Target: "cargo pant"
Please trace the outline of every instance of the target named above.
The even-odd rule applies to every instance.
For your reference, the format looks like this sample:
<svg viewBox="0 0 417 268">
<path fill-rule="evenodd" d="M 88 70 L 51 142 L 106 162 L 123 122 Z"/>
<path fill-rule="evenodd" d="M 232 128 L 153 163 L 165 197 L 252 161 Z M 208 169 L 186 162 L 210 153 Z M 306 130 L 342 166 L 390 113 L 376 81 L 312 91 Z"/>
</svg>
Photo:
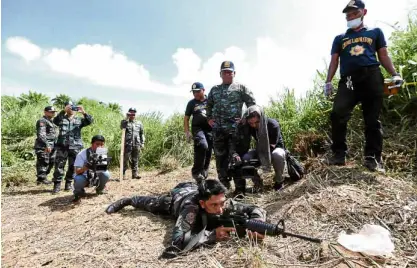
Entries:
<svg viewBox="0 0 417 268">
<path fill-rule="evenodd" d="M 383 143 L 381 121 L 380 123 L 379 118 L 383 103 L 383 77 L 378 66 L 371 68 L 366 68 L 357 75 L 349 77 L 342 77 L 339 83 L 338 90 L 334 102 L 331 114 L 332 130 L 332 149 L 333 153 L 339 156 L 345 156 L 347 152 L 346 136 L 347 130 L 347 124 L 354 108 L 359 102 L 362 104 L 362 110 L 365 126 L 365 141 L 364 155 L 374 157 L 377 159 L 381 159 L 382 147 Z M 352 82 L 350 85 L 349 80 Z"/>
<path fill-rule="evenodd" d="M 194 134 L 194 163 L 191 171 L 193 178 L 197 178 L 200 174 L 206 177 L 208 168 L 209 168 L 213 147 L 212 132 L 207 132 L 200 130 Z"/>
<path fill-rule="evenodd" d="M 123 164 L 123 175 L 125 175 L 125 173 L 128 168 L 128 164 L 129 164 L 131 169 L 132 169 L 132 175 L 133 177 L 138 175 L 138 169 L 140 153 L 140 147 L 138 146 L 125 146 Z"/>
<path fill-rule="evenodd" d="M 62 180 L 64 176 L 64 169 L 66 165 L 67 160 L 68 162 L 68 167 L 65 176 L 65 181 L 70 183 L 73 179 L 74 169 L 75 169 L 74 164 L 75 159 L 78 153 L 80 152 L 81 148 L 73 149 L 71 149 L 67 147 L 57 146 L 56 149 L 56 155 L 55 166 L 53 182 L 60 183 Z"/>
<path fill-rule="evenodd" d="M 37 181 L 43 181 L 47 179 L 47 176 L 50 172 L 55 163 L 56 151 L 55 149 L 48 153 L 43 149 L 36 149 L 35 153 L 36 153 L 37 158 L 36 165 L 37 177 Z"/>
<path fill-rule="evenodd" d="M 219 180 L 221 182 L 228 188 L 230 187 L 230 183 L 228 179 L 228 168 L 229 162 L 231 158 L 231 152 L 233 152 L 235 148 L 236 139 L 235 135 L 235 131 L 231 131 L 219 128 L 215 128 L 217 129 L 213 129 L 213 144 L 216 160 L 216 167 Z"/>
</svg>

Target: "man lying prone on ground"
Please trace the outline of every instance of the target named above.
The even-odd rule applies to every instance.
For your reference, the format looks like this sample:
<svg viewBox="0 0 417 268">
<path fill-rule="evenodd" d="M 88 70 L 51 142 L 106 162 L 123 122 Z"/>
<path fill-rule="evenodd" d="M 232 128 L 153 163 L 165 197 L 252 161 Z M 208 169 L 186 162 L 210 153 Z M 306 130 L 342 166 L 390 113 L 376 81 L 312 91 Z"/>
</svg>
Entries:
<svg viewBox="0 0 417 268">
<path fill-rule="evenodd" d="M 235 228 L 219 226 L 216 218 L 221 215 L 227 215 L 235 213 L 245 214 L 251 219 L 259 220 L 264 222 L 266 219 L 266 211 L 261 208 L 251 205 L 239 203 L 231 199 L 226 199 L 225 194 L 227 190 L 223 184 L 218 180 L 208 179 L 198 185 L 192 182 L 179 183 L 168 195 L 154 196 L 135 196 L 131 198 L 123 198 L 110 205 L 106 210 L 107 213 L 114 213 L 129 205 L 149 212 L 170 215 L 177 219 L 172 235 L 172 245 L 181 250 L 186 250 L 198 247 L 203 244 L 212 244 L 218 241 L 227 240 L 231 238 L 230 233 L 235 232 Z M 249 235 L 259 240 L 264 238 L 263 234 L 248 232 Z"/>
</svg>

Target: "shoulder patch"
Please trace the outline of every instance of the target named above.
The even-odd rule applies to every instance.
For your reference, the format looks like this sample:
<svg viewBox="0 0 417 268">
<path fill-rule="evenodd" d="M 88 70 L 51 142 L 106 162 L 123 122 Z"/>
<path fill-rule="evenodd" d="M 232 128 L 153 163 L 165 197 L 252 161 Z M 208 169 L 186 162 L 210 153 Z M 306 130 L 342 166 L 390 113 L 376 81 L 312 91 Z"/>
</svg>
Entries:
<svg viewBox="0 0 417 268">
<path fill-rule="evenodd" d="M 191 212 L 186 215 L 186 219 L 185 220 L 189 223 L 193 223 L 195 220 L 196 213 L 192 212 Z"/>
<path fill-rule="evenodd" d="M 44 122 L 40 122 L 39 125 L 40 127 L 41 125 L 41 127 L 45 125 Z"/>
</svg>

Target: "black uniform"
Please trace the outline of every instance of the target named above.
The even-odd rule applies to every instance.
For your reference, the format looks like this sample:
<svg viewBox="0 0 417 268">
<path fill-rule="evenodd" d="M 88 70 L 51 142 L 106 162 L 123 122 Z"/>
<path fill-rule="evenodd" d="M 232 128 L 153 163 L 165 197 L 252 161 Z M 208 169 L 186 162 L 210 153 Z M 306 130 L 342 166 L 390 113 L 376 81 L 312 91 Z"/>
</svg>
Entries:
<svg viewBox="0 0 417 268">
<path fill-rule="evenodd" d="M 37 137 L 35 141 L 34 147 L 37 158 L 36 166 L 37 174 L 37 182 L 45 181 L 53 166 L 55 161 L 55 150 L 54 145 L 56 138 L 56 133 L 55 126 L 52 121 L 48 117 L 44 116 L 36 122 L 36 129 Z M 51 152 L 46 152 L 47 147 L 51 149 Z"/>
<path fill-rule="evenodd" d="M 206 229 L 194 247 L 204 244 L 216 243 L 215 227 L 213 223 L 213 219 L 199 206 L 198 192 L 198 188 L 196 184 L 191 182 L 185 182 L 177 185 L 168 195 L 154 196 L 137 196 L 127 199 L 122 199 L 109 206 L 106 211 L 108 213 L 113 213 L 125 206 L 128 205 L 154 213 L 170 215 L 177 220 L 172 235 L 172 245 L 182 249 L 205 227 L 203 217 L 207 217 Z M 250 205 L 237 202 L 231 199 L 227 199 L 225 204 L 224 215 L 233 212 L 246 213 L 252 219 L 266 221 L 266 211 L 254 205 Z"/>
<path fill-rule="evenodd" d="M 361 101 L 365 125 L 365 137 L 366 141 L 364 154 L 380 161 L 382 149 L 382 137 L 381 124 L 379 119 L 383 98 L 383 79 L 376 56 L 376 52 L 387 45 L 382 31 L 378 28 L 369 28 L 365 27 L 357 32 L 350 29 L 335 38 L 332 47 L 332 54 L 339 53 L 340 61 L 340 73 L 341 77 L 331 113 L 332 131 L 332 137 L 333 141 L 332 148 L 334 154 L 340 157 L 344 157 L 347 151 L 346 136 L 348 119 L 349 121 L 352 111 L 357 104 Z"/>
<path fill-rule="evenodd" d="M 186 108 L 185 115 L 189 117 L 192 115 L 192 133 L 194 141 L 194 164 L 192 168 L 192 177 L 197 178 L 200 174 L 206 177 L 210 162 L 212 154 L 213 145 L 212 134 L 212 130 L 210 126 L 207 121 L 206 113 L 207 99 L 201 101 L 194 99 L 189 101 Z"/>
<path fill-rule="evenodd" d="M 93 121 L 93 117 L 85 113 L 83 118 L 74 116 L 70 119 L 65 113 L 65 111 L 61 111 L 52 121 L 59 127 L 59 133 L 56 145 L 56 158 L 54 176 L 54 183 L 58 184 L 62 181 L 64 174 L 64 168 L 68 159 L 68 168 L 65 176 L 66 184 L 66 190 L 69 190 L 68 185 L 70 185 L 73 179 L 74 169 L 74 162 L 77 155 L 83 148 L 83 144 L 81 136 L 81 129 L 86 126 L 90 125 Z"/>
</svg>

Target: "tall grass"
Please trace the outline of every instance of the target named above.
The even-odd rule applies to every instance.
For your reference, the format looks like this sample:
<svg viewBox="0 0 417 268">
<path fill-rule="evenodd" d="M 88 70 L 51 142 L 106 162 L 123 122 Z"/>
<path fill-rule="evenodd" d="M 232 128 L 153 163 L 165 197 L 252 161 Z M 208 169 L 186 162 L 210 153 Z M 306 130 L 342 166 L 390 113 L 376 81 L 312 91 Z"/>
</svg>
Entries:
<svg viewBox="0 0 417 268">
<path fill-rule="evenodd" d="M 317 72 L 317 77 L 311 88 L 303 98 L 297 98 L 293 90 L 287 89 L 281 94 L 271 99 L 265 110 L 267 115 L 280 121 L 287 148 L 305 156 L 310 156 L 310 146 L 325 141 L 330 141 L 330 125 L 329 118 L 333 102 L 323 97 L 322 88 L 327 70 Z M 384 126 L 385 147 L 384 152 L 388 160 L 388 167 L 394 170 L 410 170 L 410 163 L 417 163 L 417 131 L 417 94 L 415 85 L 407 85 L 398 95 L 385 98 L 381 120 Z M 42 116 L 44 107 L 48 104 L 43 96 L 34 92 L 21 98 L 2 96 L 2 167 L 17 167 L 32 150 L 34 140 L 36 120 Z M 163 166 L 190 165 L 193 157 L 192 145 L 185 141 L 183 133 L 183 116 L 179 114 L 174 114 L 164 121 L 161 113 L 155 112 L 137 115 L 144 125 L 146 138 L 145 147 L 141 153 L 140 167 L 145 168 L 160 168 Z M 86 111 L 94 117 L 94 123 L 82 130 L 84 146 L 88 148 L 92 135 L 101 134 L 106 137 L 106 145 L 109 149 L 109 154 L 113 157 L 112 166 L 119 166 L 119 161 L 121 136 L 120 121 L 124 117 L 116 103 L 108 104 L 86 98 L 82 98 L 76 102 L 83 105 Z M 417 78 L 417 65 L 410 64 L 410 60 L 417 62 L 417 19 L 411 15 L 409 25 L 406 29 L 393 34 L 390 50 L 394 64 L 408 83 Z M 363 147 L 363 120 L 360 105 L 354 111 L 349 124 L 349 130 L 348 137 L 349 145 L 356 157 Z M 406 163 L 401 169 L 397 163 Z M 169 165 L 165 165 L 163 161 L 170 161 Z M 336 77 L 334 85 L 338 82 Z"/>
</svg>

